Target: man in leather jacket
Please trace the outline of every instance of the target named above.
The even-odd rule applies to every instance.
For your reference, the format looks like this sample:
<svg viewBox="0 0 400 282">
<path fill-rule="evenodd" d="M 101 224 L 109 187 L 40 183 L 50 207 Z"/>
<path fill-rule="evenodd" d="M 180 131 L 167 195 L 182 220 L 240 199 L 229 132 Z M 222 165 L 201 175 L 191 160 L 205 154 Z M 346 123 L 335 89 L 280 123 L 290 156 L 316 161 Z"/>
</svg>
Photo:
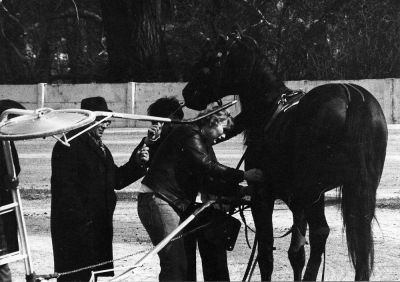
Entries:
<svg viewBox="0 0 400 282">
<path fill-rule="evenodd" d="M 263 181 L 262 172 L 256 168 L 246 172 L 228 167 L 217 162 L 212 146 L 217 138 L 223 134 L 223 127 L 222 123 L 227 117 L 225 112 L 220 112 L 191 125 L 183 125 L 175 128 L 161 144 L 153 159 L 147 174 L 142 182 L 149 193 L 142 194 L 148 204 L 138 211 L 142 222 L 146 229 L 154 245 L 158 244 L 161 240 L 173 231 L 180 223 L 181 217 L 190 205 L 195 202 L 197 194 L 201 192 L 224 195 L 235 194 L 233 187 L 244 180 L 257 181 Z M 179 281 L 186 280 L 186 257 L 183 240 L 179 239 L 170 243 L 159 252 L 161 270 L 159 280 Z M 220 185 L 222 181 L 232 185 Z"/>
</svg>

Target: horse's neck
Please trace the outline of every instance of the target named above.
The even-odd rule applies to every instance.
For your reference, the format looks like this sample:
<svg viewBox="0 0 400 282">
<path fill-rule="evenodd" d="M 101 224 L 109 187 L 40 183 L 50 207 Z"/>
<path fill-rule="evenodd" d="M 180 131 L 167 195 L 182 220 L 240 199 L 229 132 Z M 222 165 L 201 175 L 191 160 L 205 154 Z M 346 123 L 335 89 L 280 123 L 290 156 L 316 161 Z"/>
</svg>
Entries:
<svg viewBox="0 0 400 282">
<path fill-rule="evenodd" d="M 244 121 L 244 128 L 246 143 L 249 141 L 252 142 L 255 140 L 261 140 L 263 129 L 263 124 L 265 124 L 268 118 L 271 114 L 273 107 L 273 102 L 271 102 L 264 96 L 257 99 L 252 100 L 248 101 L 244 101 L 241 99 L 242 110 L 241 111 Z"/>
<path fill-rule="evenodd" d="M 280 98 L 282 94 L 289 90 L 283 83 L 281 85 L 279 82 L 271 86 L 270 84 L 259 85 L 258 89 L 250 88 L 243 95 L 248 94 L 252 95 L 250 99 L 241 99 L 242 111 L 247 121 L 245 128 L 245 138 L 247 144 L 252 143 L 262 142 L 264 134 L 264 128 L 273 114 Z M 238 96 L 245 97 L 240 95 Z M 248 92 L 253 91 L 255 92 Z"/>
<path fill-rule="evenodd" d="M 289 90 L 281 80 L 280 80 L 274 75 L 270 65 L 266 59 L 261 58 L 255 66 L 251 74 L 249 82 L 242 85 L 241 89 L 238 89 L 242 104 L 242 110 L 248 123 L 245 127 L 245 137 L 251 139 L 262 139 L 263 133 L 263 128 L 272 116 L 276 106 L 282 94 Z"/>
<path fill-rule="evenodd" d="M 258 65 L 255 67 L 248 85 L 247 89 L 251 91 L 251 95 L 255 95 L 253 99 L 259 100 L 265 99 L 269 102 L 273 102 L 277 101 L 279 97 L 290 89 L 286 87 L 282 80 L 278 79 L 273 73 L 271 69 L 266 60 L 260 60 Z"/>
<path fill-rule="evenodd" d="M 280 98 L 282 94 L 290 90 L 280 81 L 266 82 L 262 79 L 261 79 L 254 83 L 250 83 L 238 91 L 240 99 L 246 110 L 253 111 L 259 109 L 263 109 L 263 111 L 268 111 L 275 107 Z"/>
</svg>

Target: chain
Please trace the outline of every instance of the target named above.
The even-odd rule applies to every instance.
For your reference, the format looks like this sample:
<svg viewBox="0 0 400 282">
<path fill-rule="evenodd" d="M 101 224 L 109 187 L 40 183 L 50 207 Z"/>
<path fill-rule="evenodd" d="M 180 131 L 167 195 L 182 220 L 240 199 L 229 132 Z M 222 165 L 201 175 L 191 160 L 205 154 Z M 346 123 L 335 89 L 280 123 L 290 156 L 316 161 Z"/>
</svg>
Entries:
<svg viewBox="0 0 400 282">
<path fill-rule="evenodd" d="M 107 264 L 117 261 L 122 260 L 127 258 L 138 254 L 142 252 L 143 251 L 139 251 L 139 252 L 134 253 L 115 259 L 113 259 L 96 264 L 91 265 L 77 269 L 65 272 L 57 273 L 56 274 L 56 278 L 58 278 L 61 276 L 67 275 L 79 272 L 85 270 L 94 268 Z"/>
<path fill-rule="evenodd" d="M 122 260 L 140 253 L 144 251 L 140 251 L 135 253 L 134 253 L 115 259 L 113 259 L 99 263 L 87 266 L 73 270 L 65 272 L 55 273 L 48 276 L 51 277 L 58 278 L 62 276 L 68 275 L 82 271 L 95 268 L 104 265 L 117 261 Z M 182 234 L 178 236 L 171 240 L 171 242 L 182 238 L 183 237 L 192 233 L 209 225 L 212 222 L 207 223 L 197 227 L 192 230 Z M 235 213 L 238 211 L 234 212 Z"/>
</svg>

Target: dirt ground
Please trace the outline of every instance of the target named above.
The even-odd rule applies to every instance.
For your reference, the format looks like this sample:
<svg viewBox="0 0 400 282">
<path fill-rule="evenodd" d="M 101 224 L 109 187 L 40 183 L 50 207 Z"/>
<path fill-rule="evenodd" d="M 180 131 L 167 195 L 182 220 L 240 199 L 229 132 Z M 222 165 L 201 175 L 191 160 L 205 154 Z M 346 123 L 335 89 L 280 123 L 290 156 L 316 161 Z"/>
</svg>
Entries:
<svg viewBox="0 0 400 282">
<path fill-rule="evenodd" d="M 375 269 L 371 279 L 377 281 L 391 281 L 400 280 L 400 257 L 398 233 L 400 222 L 400 215 L 397 204 L 400 198 L 379 201 L 380 207 L 377 211 L 377 219 L 379 223 L 374 222 L 375 251 Z M 128 258 L 116 261 L 115 267 L 119 268 L 128 267 L 138 260 L 150 250 L 152 246 L 138 218 L 136 210 L 136 202 L 133 198 L 119 201 L 116 209 L 115 220 L 114 259 L 129 256 Z M 33 269 L 38 274 L 50 274 L 53 270 L 53 264 L 51 240 L 49 234 L 49 222 L 50 198 L 43 198 L 34 200 L 24 200 L 24 206 L 33 262 Z M 336 206 L 327 206 L 326 214 L 331 231 L 327 244 L 325 281 L 353 280 L 354 272 L 347 256 L 346 241 L 342 229 L 342 223 L 340 211 Z M 243 227 L 234 250 L 228 253 L 230 274 L 233 281 L 241 281 L 251 251 L 246 245 Z M 290 237 L 276 240 L 275 263 L 273 280 L 287 281 L 292 279 L 291 269 L 287 256 L 287 251 L 290 241 Z M 128 281 L 156 281 L 159 270 L 157 255 L 135 271 Z M 282 234 L 291 226 L 291 214 L 284 206 L 277 204 L 274 214 L 274 227 L 276 236 Z M 12 270 L 14 281 L 24 281 L 24 267 L 22 262 L 16 262 L 9 264 Z M 251 280 L 260 280 L 257 267 Z M 252 226 L 251 216 L 247 211 L 246 217 Z M 202 277 L 200 264 L 198 264 L 198 277 Z M 306 253 L 310 252 L 308 246 L 306 246 Z M 123 272 L 117 269 L 116 274 Z M 251 233 L 251 242 L 253 237 Z"/>
</svg>

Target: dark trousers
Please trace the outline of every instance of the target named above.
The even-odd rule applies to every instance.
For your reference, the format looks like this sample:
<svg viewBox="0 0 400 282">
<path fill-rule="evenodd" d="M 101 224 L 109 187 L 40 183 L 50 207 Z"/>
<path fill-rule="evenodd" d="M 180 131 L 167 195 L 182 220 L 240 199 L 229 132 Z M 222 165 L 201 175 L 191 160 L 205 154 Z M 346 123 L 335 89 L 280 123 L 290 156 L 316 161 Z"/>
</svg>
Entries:
<svg viewBox="0 0 400 282">
<path fill-rule="evenodd" d="M 203 230 L 190 235 L 184 238 L 187 261 L 187 276 L 186 280 L 191 281 L 197 281 L 196 268 L 196 244 L 198 247 L 200 256 L 202 261 L 203 277 L 204 281 L 230 281 L 227 260 L 227 252 L 224 244 L 207 236 L 207 230 Z"/>
<path fill-rule="evenodd" d="M 156 245 L 159 243 L 168 235 L 180 225 L 180 217 L 176 212 L 169 204 L 152 193 L 140 193 L 138 196 L 138 215 L 148 234 L 153 244 Z M 186 281 L 186 258 L 183 239 L 178 239 L 165 246 L 158 254 L 160 261 L 161 270 L 159 276 L 160 281 Z"/>
</svg>

